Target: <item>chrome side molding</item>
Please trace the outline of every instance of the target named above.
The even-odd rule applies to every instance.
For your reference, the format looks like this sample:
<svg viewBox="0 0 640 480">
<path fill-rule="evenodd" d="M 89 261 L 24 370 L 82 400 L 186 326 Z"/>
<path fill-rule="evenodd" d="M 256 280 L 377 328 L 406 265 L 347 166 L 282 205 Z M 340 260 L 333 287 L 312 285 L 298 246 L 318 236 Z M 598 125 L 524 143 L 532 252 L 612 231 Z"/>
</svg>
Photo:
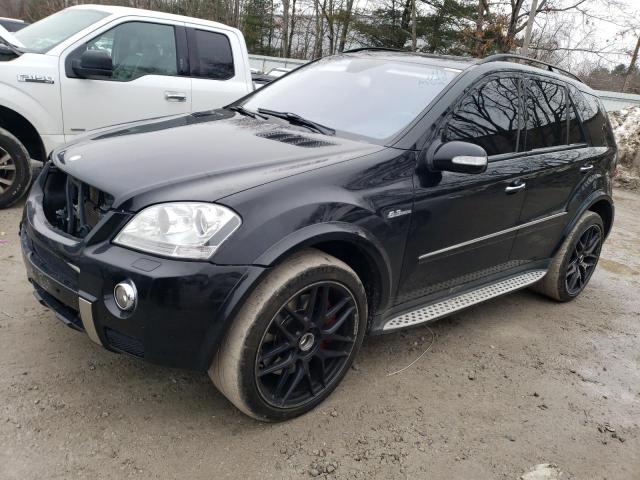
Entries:
<svg viewBox="0 0 640 480">
<path fill-rule="evenodd" d="M 460 248 L 465 247 L 480 242 L 525 228 L 563 216 L 568 213 L 566 211 L 558 213 L 545 217 L 541 218 L 503 230 L 454 245 L 418 256 L 418 260 L 422 261 L 428 258 Z"/>
</svg>

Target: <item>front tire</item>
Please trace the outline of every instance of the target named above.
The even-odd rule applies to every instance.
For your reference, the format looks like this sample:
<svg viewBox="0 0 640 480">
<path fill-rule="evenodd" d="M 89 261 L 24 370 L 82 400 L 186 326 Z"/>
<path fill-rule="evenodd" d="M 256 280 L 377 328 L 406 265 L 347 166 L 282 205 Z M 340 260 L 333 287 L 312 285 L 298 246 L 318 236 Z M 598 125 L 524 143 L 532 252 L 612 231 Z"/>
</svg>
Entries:
<svg viewBox="0 0 640 480">
<path fill-rule="evenodd" d="M 596 267 L 604 239 L 604 228 L 601 216 L 588 210 L 582 216 L 564 242 L 551 263 L 547 274 L 539 283 L 534 286 L 534 290 L 560 302 L 566 302 L 574 299 L 582 292 L 588 283 Z"/>
<path fill-rule="evenodd" d="M 294 418 L 314 408 L 330 395 L 348 371 L 363 340 L 367 319 L 367 305 L 365 289 L 355 272 L 343 262 L 331 256 L 315 250 L 306 250 L 295 254 L 278 266 L 261 282 L 241 309 L 219 349 L 209 370 L 209 374 L 216 387 L 239 409 L 253 418 L 264 421 L 280 421 Z"/>
<path fill-rule="evenodd" d="M 31 182 L 32 174 L 30 162 L 30 157 L 26 149 L 16 137 L 6 130 L 0 128 L 0 208 L 6 208 L 12 205 L 16 202 L 25 194 L 29 187 Z"/>
</svg>

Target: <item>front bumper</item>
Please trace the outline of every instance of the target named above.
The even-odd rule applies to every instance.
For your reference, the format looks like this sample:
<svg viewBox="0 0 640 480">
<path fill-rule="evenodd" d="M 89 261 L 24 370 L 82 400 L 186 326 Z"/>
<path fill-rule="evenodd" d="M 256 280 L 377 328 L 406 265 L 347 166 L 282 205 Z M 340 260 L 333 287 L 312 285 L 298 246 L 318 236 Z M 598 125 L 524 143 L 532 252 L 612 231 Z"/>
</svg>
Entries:
<svg viewBox="0 0 640 480">
<path fill-rule="evenodd" d="M 42 189 L 36 181 L 27 200 L 20 231 L 23 256 L 28 278 L 34 287 L 36 298 L 55 313 L 65 324 L 77 330 L 85 331 L 92 340 L 110 350 L 129 354 L 162 365 L 200 370 L 208 368 L 218 345 L 237 309 L 265 269 L 252 266 L 221 266 L 206 262 L 168 260 L 133 251 L 111 244 L 108 239 L 99 240 L 99 235 L 82 240 L 67 236 L 50 225 L 45 218 L 42 206 Z M 135 310 L 129 313 L 118 310 L 113 297 L 114 285 L 128 278 L 136 284 L 138 300 Z M 111 221 L 107 217 L 102 225 Z"/>
</svg>

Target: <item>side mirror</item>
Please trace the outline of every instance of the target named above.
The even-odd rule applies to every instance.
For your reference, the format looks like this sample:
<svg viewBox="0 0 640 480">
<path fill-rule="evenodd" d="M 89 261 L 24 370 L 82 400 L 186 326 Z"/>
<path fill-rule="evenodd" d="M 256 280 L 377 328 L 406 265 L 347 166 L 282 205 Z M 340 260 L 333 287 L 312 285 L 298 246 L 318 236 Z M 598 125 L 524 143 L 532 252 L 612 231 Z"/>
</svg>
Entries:
<svg viewBox="0 0 640 480">
<path fill-rule="evenodd" d="M 473 174 L 478 174 L 486 171 L 488 163 L 487 152 L 481 147 L 471 143 L 459 141 L 450 141 L 439 146 L 427 161 L 429 170 L 434 171 L 446 171 Z"/>
<path fill-rule="evenodd" d="M 113 73 L 113 68 L 112 59 L 108 52 L 97 50 L 86 50 L 81 56 L 80 60 L 74 60 L 73 65 L 73 70 L 80 78 L 97 79 L 111 78 Z"/>
</svg>

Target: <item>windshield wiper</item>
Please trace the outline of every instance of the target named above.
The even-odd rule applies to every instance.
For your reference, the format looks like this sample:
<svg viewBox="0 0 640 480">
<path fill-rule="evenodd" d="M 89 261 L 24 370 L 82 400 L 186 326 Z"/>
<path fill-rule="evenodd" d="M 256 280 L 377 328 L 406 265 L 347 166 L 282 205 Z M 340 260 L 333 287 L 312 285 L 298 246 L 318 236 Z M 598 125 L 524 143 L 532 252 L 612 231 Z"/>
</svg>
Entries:
<svg viewBox="0 0 640 480">
<path fill-rule="evenodd" d="M 294 113 L 288 112 L 281 112 L 262 108 L 258 108 L 258 112 L 264 114 L 284 119 L 293 124 L 297 124 L 308 128 L 322 134 L 329 135 L 335 135 L 336 131 L 329 127 L 323 125 L 304 118 Z"/>
<path fill-rule="evenodd" d="M 267 117 L 263 115 L 259 115 L 259 114 L 253 111 L 247 109 L 243 106 L 239 105 L 236 105 L 232 106 L 224 107 L 226 108 L 233 111 L 237 112 L 243 115 L 248 116 L 255 119 L 255 118 L 259 117 L 265 119 L 267 119 Z"/>
<path fill-rule="evenodd" d="M 9 42 L 0 35 L 0 42 L 2 42 L 0 45 L 5 47 L 10 51 L 17 56 L 21 56 L 24 52 Z"/>
</svg>

